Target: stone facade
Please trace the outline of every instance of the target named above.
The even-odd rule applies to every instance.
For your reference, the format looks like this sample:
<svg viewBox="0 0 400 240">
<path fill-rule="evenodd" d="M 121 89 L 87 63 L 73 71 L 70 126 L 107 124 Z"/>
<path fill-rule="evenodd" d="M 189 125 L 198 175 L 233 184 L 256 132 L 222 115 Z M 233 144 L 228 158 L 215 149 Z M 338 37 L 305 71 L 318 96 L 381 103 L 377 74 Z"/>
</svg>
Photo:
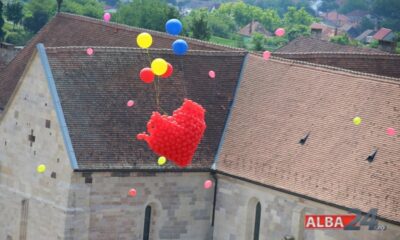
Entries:
<svg viewBox="0 0 400 240">
<path fill-rule="evenodd" d="M 94 239 L 98 240 L 119 239 L 128 239 L 143 240 L 145 209 L 149 204 L 152 208 L 150 231 L 150 239 L 186 239 L 207 240 L 212 239 L 211 219 L 212 215 L 214 189 L 203 189 L 204 180 L 211 179 L 210 173 L 151 173 L 141 172 L 137 173 L 121 172 L 98 172 L 94 173 L 75 173 L 73 179 L 70 198 L 70 211 L 67 229 L 67 239 Z M 137 191 L 137 197 L 128 196 L 128 191 L 134 187 Z"/>
<path fill-rule="evenodd" d="M 37 53 L 32 59 L 29 67 L 24 74 L 14 95 L 0 118 L 0 210 L 1 214 L 0 223 L 0 239 L 21 239 L 63 239 L 68 201 L 68 195 L 72 172 L 57 119 L 44 71 Z M 36 167 L 40 164 L 45 164 L 47 168 L 46 172 L 42 174 L 36 173 Z"/>
<path fill-rule="evenodd" d="M 358 231 L 326 230 L 304 230 L 304 214 L 349 214 L 346 211 L 287 194 L 222 175 L 218 175 L 218 184 L 214 232 L 214 240 L 236 240 L 253 239 L 251 230 L 255 227 L 252 213 L 255 211 L 254 202 L 260 202 L 261 207 L 260 240 L 281 240 L 287 235 L 291 235 L 297 240 L 392 240 L 396 240 L 400 239 L 400 227 L 379 220 L 379 225 L 386 225 L 387 229 L 384 231 L 369 231 L 363 227 Z"/>
</svg>

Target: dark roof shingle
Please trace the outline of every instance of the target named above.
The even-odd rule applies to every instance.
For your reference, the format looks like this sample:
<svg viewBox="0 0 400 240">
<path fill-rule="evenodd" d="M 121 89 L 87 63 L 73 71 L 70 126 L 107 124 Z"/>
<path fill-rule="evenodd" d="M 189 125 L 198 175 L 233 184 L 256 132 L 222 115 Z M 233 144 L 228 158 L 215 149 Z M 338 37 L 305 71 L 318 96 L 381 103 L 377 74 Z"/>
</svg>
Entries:
<svg viewBox="0 0 400 240">
<path fill-rule="evenodd" d="M 87 17 L 64 13 L 59 13 L 33 37 L 27 45 L 9 64 L 4 70 L 0 72 L 0 106 L 5 106 L 25 68 L 27 63 L 35 48 L 36 44 L 42 43 L 47 47 L 70 46 L 102 46 L 125 47 L 137 47 L 136 42 L 136 36 L 143 31 L 150 32 L 153 36 L 153 44 L 152 48 L 170 48 L 173 41 L 178 38 L 161 32 L 154 31 L 112 23 L 107 23 L 103 21 Z M 217 51 L 232 50 L 232 48 L 205 42 L 194 39 L 185 38 L 188 42 L 190 50 L 210 50 Z"/>
<path fill-rule="evenodd" d="M 160 98 L 160 105 L 169 115 L 182 104 L 185 97 L 191 99 L 202 105 L 206 110 L 206 131 L 193 159 L 193 164 L 187 168 L 194 169 L 209 169 L 218 147 L 240 72 L 245 52 L 213 52 L 193 51 L 184 56 L 177 57 L 168 50 L 146 50 L 123 48 L 106 48 L 94 47 L 95 51 L 94 56 L 87 56 L 84 46 L 74 48 L 46 48 L 47 54 L 78 163 L 80 169 L 154 169 L 159 168 L 156 161 L 157 157 L 145 143 L 136 139 L 136 135 L 147 130 L 146 125 L 153 111 L 157 111 L 155 92 L 153 84 L 145 84 L 139 78 L 139 73 L 142 68 L 150 65 L 150 60 L 161 56 L 174 66 L 174 72 L 171 78 L 159 80 Z M 135 101 L 135 107 L 126 108 L 126 102 L 131 99 Z M 216 80 L 208 77 L 209 70 L 214 70 L 217 75 Z M 176 168 L 171 165 L 163 168 Z"/>
</svg>

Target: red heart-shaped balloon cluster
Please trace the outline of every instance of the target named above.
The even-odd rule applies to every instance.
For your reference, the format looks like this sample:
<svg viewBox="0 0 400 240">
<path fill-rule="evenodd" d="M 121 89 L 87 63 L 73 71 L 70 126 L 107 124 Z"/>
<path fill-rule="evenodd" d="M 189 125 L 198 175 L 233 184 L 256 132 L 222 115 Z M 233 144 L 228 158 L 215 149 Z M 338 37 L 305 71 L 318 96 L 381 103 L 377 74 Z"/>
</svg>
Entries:
<svg viewBox="0 0 400 240">
<path fill-rule="evenodd" d="M 162 115 L 158 112 L 154 112 L 147 124 L 147 130 L 149 134 L 143 133 L 137 135 L 138 140 L 145 140 L 153 151 L 157 154 L 163 156 L 172 161 L 177 165 L 181 167 L 185 167 L 191 163 L 194 154 L 203 136 L 206 126 L 204 118 L 205 116 L 205 110 L 199 103 L 186 99 L 181 107 L 174 111 L 172 116 Z"/>
</svg>

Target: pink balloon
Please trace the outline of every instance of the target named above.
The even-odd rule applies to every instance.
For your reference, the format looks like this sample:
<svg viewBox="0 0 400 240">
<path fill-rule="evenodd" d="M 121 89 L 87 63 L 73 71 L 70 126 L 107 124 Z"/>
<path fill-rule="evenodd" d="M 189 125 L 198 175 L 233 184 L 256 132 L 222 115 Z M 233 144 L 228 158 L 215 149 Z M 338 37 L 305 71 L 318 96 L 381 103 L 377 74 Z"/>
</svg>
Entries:
<svg viewBox="0 0 400 240">
<path fill-rule="evenodd" d="M 210 71 L 209 72 L 209 77 L 211 78 L 215 78 L 216 75 L 214 71 L 212 70 Z"/>
<path fill-rule="evenodd" d="M 284 35 L 285 33 L 285 29 L 283 28 L 278 28 L 277 30 L 276 28 L 275 35 L 280 37 Z"/>
<path fill-rule="evenodd" d="M 129 100 L 127 103 L 128 108 L 129 107 L 132 107 L 134 105 L 134 101 L 133 100 Z"/>
<path fill-rule="evenodd" d="M 93 48 L 87 48 L 86 52 L 89 56 L 93 55 L 94 51 Z"/>
<path fill-rule="evenodd" d="M 131 189 L 130 189 L 128 193 L 130 195 L 128 196 L 135 197 L 137 193 L 136 191 L 137 190 L 133 188 Z"/>
<path fill-rule="evenodd" d="M 104 21 L 109 22 L 111 18 L 111 14 L 109 13 L 105 13 L 103 16 Z"/>
<path fill-rule="evenodd" d="M 393 136 L 396 135 L 396 130 L 393 128 L 387 128 L 387 130 L 386 131 L 389 136 Z"/>
<path fill-rule="evenodd" d="M 271 57 L 271 52 L 268 51 L 264 51 L 263 56 L 264 59 L 267 60 Z"/>
<path fill-rule="evenodd" d="M 206 180 L 204 183 L 204 188 L 207 189 L 211 188 L 213 183 L 212 182 L 211 180 Z"/>
</svg>

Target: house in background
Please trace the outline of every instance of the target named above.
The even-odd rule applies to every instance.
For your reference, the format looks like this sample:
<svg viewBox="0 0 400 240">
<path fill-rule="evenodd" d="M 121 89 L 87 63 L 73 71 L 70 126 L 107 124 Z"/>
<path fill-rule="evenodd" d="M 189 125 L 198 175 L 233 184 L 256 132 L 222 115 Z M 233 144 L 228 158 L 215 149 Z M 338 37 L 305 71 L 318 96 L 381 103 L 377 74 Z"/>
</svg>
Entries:
<svg viewBox="0 0 400 240">
<path fill-rule="evenodd" d="M 337 27 L 340 27 L 351 23 L 350 19 L 345 15 L 341 14 L 334 10 L 335 11 L 327 12 L 329 13 L 324 13 L 321 17 L 323 18 L 323 22 L 326 24 Z"/>
<path fill-rule="evenodd" d="M 378 48 L 384 51 L 388 52 L 395 53 L 396 48 L 397 44 L 397 41 L 395 33 L 390 29 L 385 28 L 381 28 L 375 33 L 373 37 L 374 39 L 379 41 L 379 43 Z"/>
<path fill-rule="evenodd" d="M 341 27 L 340 28 L 341 31 L 345 34 L 351 39 L 353 39 L 357 37 L 358 35 L 359 37 L 359 32 L 356 27 L 352 24 L 346 24 Z"/>
<path fill-rule="evenodd" d="M 262 24 L 257 21 L 254 21 L 254 20 L 242 28 L 237 32 L 239 35 L 243 37 L 245 43 L 249 43 L 253 34 L 256 33 L 258 33 L 263 35 L 267 38 L 268 37 L 270 37 L 274 35 L 267 30 L 266 30 Z"/>
<path fill-rule="evenodd" d="M 376 33 L 376 31 L 371 29 L 368 29 L 366 30 L 354 39 L 361 42 L 365 44 L 368 44 L 372 42 L 374 34 Z"/>
<path fill-rule="evenodd" d="M 310 27 L 311 31 L 311 35 L 314 39 L 315 38 L 323 40 L 328 40 L 332 37 L 338 34 L 337 30 L 336 28 L 326 24 L 322 23 L 312 23 Z"/>
</svg>

